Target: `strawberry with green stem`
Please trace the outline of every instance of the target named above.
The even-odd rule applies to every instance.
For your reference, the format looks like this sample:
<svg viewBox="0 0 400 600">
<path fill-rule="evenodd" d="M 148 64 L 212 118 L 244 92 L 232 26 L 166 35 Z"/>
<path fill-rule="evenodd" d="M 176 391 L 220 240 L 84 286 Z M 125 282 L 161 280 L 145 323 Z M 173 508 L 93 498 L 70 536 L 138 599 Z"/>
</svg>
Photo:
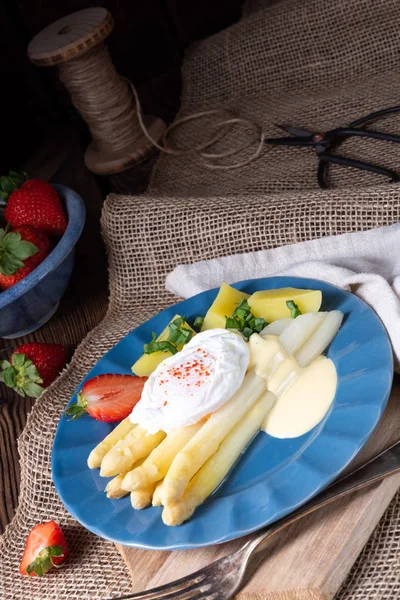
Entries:
<svg viewBox="0 0 400 600">
<path fill-rule="evenodd" d="M 55 189 L 46 181 L 35 179 L 28 179 L 26 173 L 17 173 L 11 170 L 9 175 L 0 178 L 0 202 L 5 205 L 4 216 L 13 228 L 23 225 L 29 225 L 43 231 L 49 235 L 61 236 L 67 228 L 67 218 L 59 197 Z"/>
<path fill-rule="evenodd" d="M 40 396 L 44 388 L 49 386 L 55 380 L 68 358 L 68 353 L 65 347 L 59 344 L 55 344 L 34 342 L 30 342 L 19 347 L 11 356 L 10 361 L 4 360 L 0 362 L 0 366 L 2 370 L 0 373 L 0 381 L 4 382 L 7 386 L 13 389 L 22 396 L 27 396 L 36 398 Z"/>
<path fill-rule="evenodd" d="M 122 420 L 129 416 L 133 408 L 140 399 L 144 385 L 148 377 L 139 377 L 127 374 L 111 374 L 101 374 L 85 382 L 77 397 L 77 401 L 69 406 L 65 411 L 67 416 L 74 420 L 87 413 L 94 419 L 105 422 L 117 422 Z"/>
<path fill-rule="evenodd" d="M 0 176 L 0 206 L 5 206 L 7 202 L 8 196 L 16 189 L 20 187 L 28 180 L 28 176 L 26 172 L 22 171 L 18 172 L 10 170 L 8 176 Z"/>
<path fill-rule="evenodd" d="M 47 256 L 50 252 L 52 247 L 49 239 L 44 233 L 29 226 L 21 226 L 9 231 L 9 225 L 4 229 L 0 229 L 0 287 L 4 290 L 10 288 L 36 268 Z"/>
<path fill-rule="evenodd" d="M 59 567 L 64 561 L 68 555 L 68 546 L 61 528 L 53 521 L 37 524 L 30 532 L 27 539 L 19 570 L 21 575 L 34 576 L 42 577 L 44 575 L 54 567 Z"/>
<path fill-rule="evenodd" d="M 9 223 L 5 229 L 0 228 L 0 273 L 4 275 L 13 275 L 19 268 L 24 267 L 24 260 L 34 255 L 38 252 L 37 246 L 31 242 L 23 239 L 20 232 L 10 231 Z"/>
<path fill-rule="evenodd" d="M 14 354 L 11 358 L 11 362 L 5 360 L 1 362 L 2 371 L 0 374 L 0 381 L 4 382 L 6 386 L 12 388 L 20 395 L 24 397 L 27 396 L 36 398 L 39 397 L 43 390 L 41 386 L 43 382 L 36 367 L 31 360 L 26 358 L 24 354 Z"/>
</svg>

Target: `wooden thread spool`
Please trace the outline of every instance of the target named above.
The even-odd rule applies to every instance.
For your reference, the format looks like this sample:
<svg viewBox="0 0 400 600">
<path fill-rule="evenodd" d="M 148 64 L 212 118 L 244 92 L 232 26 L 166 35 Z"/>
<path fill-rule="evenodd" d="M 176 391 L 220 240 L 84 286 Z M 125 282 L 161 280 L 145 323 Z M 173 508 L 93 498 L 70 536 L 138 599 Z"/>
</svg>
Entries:
<svg viewBox="0 0 400 600">
<path fill-rule="evenodd" d="M 53 23 L 39 33 L 28 45 L 28 56 L 33 63 L 40 66 L 59 66 L 60 78 L 71 94 L 72 102 L 87 124 L 91 132 L 92 141 L 85 153 L 85 163 L 89 170 L 100 175 L 116 174 L 126 170 L 146 158 L 152 151 L 153 145 L 143 133 L 138 120 L 130 83 L 116 73 L 113 63 L 103 42 L 110 34 L 113 28 L 112 14 L 104 8 L 89 8 L 69 15 Z M 147 131 L 154 140 L 159 141 L 165 130 L 165 123 L 156 117 L 146 116 L 143 120 Z"/>
</svg>

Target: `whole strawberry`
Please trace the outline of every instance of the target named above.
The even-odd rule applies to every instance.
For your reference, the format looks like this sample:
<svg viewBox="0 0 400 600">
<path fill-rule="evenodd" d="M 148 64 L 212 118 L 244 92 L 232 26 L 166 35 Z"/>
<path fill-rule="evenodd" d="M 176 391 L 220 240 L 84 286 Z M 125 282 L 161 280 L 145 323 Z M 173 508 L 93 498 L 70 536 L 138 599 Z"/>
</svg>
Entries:
<svg viewBox="0 0 400 600">
<path fill-rule="evenodd" d="M 7 203 L 4 213 L 5 219 L 14 227 L 29 225 L 45 232 L 50 235 L 61 236 L 67 228 L 67 219 L 58 194 L 50 184 L 41 180 L 30 179 L 26 180 L 26 174 L 10 171 L 9 177 L 4 176 L 0 178 L 0 199 L 3 203 Z"/>
<path fill-rule="evenodd" d="M 0 229 L 0 288 L 4 290 L 10 288 L 36 268 L 50 252 L 52 247 L 49 238 L 43 233 L 29 226 L 20 226 L 8 232 L 4 229 Z"/>
<path fill-rule="evenodd" d="M 13 389 L 22 396 L 39 397 L 45 387 L 47 387 L 55 380 L 68 358 L 68 352 L 64 346 L 57 344 L 30 342 L 19 347 L 12 355 L 9 362 L 5 360 L 1 362 L 0 381 L 4 382 L 7 386 Z"/>
</svg>

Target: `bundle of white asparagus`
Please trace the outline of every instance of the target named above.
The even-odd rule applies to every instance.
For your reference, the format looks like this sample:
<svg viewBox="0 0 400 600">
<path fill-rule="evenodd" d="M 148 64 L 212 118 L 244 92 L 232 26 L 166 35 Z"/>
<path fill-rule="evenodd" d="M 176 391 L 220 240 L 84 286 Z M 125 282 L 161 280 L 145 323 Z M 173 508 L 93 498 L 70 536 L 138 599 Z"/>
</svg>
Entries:
<svg viewBox="0 0 400 600">
<path fill-rule="evenodd" d="M 259 430 L 276 400 L 275 394 L 268 390 L 268 386 L 279 363 L 271 356 L 257 356 L 257 333 L 250 338 L 251 369 L 246 375 L 240 388 L 220 409 L 196 424 L 178 429 L 168 434 L 160 431 L 150 435 L 141 427 L 132 423 L 127 417 L 97 446 L 93 449 L 88 458 L 88 468 L 100 468 L 101 477 L 114 477 L 108 483 L 105 490 L 109 498 L 120 498 L 130 493 L 133 508 L 142 509 L 150 505 L 163 507 L 162 518 L 165 525 L 179 525 L 190 517 L 194 511 L 222 482 L 234 464 Z M 343 315 L 338 310 L 327 313 L 307 313 L 294 319 L 283 319 L 268 326 L 260 335 L 275 336 L 288 356 L 292 356 L 301 367 L 305 367 L 324 351 L 340 327 Z"/>
</svg>

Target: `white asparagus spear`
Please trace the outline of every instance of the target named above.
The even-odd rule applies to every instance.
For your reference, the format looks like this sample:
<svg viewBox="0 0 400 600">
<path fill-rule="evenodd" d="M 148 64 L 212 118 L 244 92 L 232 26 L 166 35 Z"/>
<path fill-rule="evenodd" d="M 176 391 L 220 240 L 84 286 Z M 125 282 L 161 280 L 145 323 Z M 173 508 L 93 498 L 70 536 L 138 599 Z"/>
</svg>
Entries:
<svg viewBox="0 0 400 600">
<path fill-rule="evenodd" d="M 130 493 L 131 504 L 134 509 L 141 510 L 151 505 L 153 494 L 156 486 L 155 482 L 146 487 L 134 491 Z"/>
<path fill-rule="evenodd" d="M 89 468 L 92 469 L 100 467 L 102 460 L 107 452 L 121 439 L 125 437 L 136 425 L 130 422 L 129 416 L 116 426 L 114 430 L 103 439 L 90 453 L 87 462 Z"/>
<path fill-rule="evenodd" d="M 327 313 L 323 312 L 313 313 L 312 312 L 303 314 L 292 320 L 292 324 L 287 328 L 283 332 L 279 337 L 280 342 L 285 350 L 289 355 L 293 355 L 306 341 L 320 325 L 326 317 Z"/>
<path fill-rule="evenodd" d="M 182 495 L 187 485 L 191 479 L 211 455 L 215 453 L 221 443 L 228 434 L 266 389 L 266 382 L 252 370 L 245 377 L 241 387 L 228 402 L 210 416 L 208 420 L 181 451 L 177 455 L 173 461 L 165 477 L 162 489 L 162 502 L 164 506 L 179 499 Z"/>
<path fill-rule="evenodd" d="M 121 485 L 126 473 L 121 473 L 109 481 L 105 489 L 106 494 L 108 498 L 122 498 L 130 493 L 124 489 L 123 489 Z M 134 467 L 139 467 L 143 463 L 143 459 L 141 459 L 135 463 Z"/>
<path fill-rule="evenodd" d="M 285 329 L 293 323 L 293 319 L 289 318 L 284 318 L 272 322 L 267 325 L 260 333 L 261 336 L 268 335 L 281 335 Z"/>
<path fill-rule="evenodd" d="M 321 354 L 322 354 L 331 342 L 337 333 L 341 325 L 343 318 L 343 312 L 336 310 L 329 312 L 324 320 L 313 334 L 298 350 L 295 354 L 295 357 L 298 363 L 301 367 L 305 367 L 308 365 Z"/>
<path fill-rule="evenodd" d="M 165 432 L 158 432 L 155 434 L 147 435 L 147 432 L 139 426 L 137 426 L 114 446 L 104 457 L 101 464 L 100 476 L 114 476 L 129 471 L 137 460 L 148 456 L 153 449 L 165 438 Z"/>
<path fill-rule="evenodd" d="M 107 483 L 105 490 L 107 498 L 118 499 L 128 495 L 129 492 L 125 490 L 120 486 L 124 478 L 125 474 L 121 474 L 116 476 Z"/>
<path fill-rule="evenodd" d="M 162 505 L 161 498 L 161 493 L 163 481 L 159 481 L 156 485 L 153 495 L 152 500 L 152 505 L 155 506 L 160 506 Z"/>
<path fill-rule="evenodd" d="M 189 518 L 197 507 L 211 494 L 226 476 L 245 448 L 260 428 L 276 399 L 271 392 L 266 392 L 244 416 L 227 436 L 215 454 L 211 456 L 190 482 L 181 498 L 177 501 L 166 505 L 162 514 L 163 522 L 167 525 L 178 525 Z"/>
<path fill-rule="evenodd" d="M 150 454 L 141 466 L 130 471 L 126 475 L 122 483 L 122 487 L 127 491 L 131 491 L 148 486 L 151 483 L 156 482 L 164 478 L 175 457 L 198 431 L 202 425 L 202 421 L 191 426 L 183 427 L 170 433 Z"/>
</svg>

